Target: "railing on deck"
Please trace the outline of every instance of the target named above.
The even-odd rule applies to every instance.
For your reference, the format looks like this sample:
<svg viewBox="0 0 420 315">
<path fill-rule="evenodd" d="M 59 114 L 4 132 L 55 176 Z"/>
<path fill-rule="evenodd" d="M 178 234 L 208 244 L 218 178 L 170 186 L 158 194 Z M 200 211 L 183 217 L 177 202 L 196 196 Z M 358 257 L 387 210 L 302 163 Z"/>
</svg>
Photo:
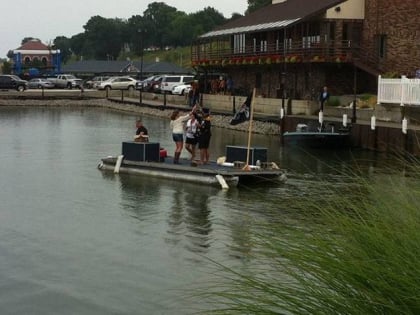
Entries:
<svg viewBox="0 0 420 315">
<path fill-rule="evenodd" d="M 377 100 L 378 104 L 385 103 L 404 105 L 420 105 L 420 79 L 409 79 L 404 76 L 397 79 L 383 78 L 379 75 L 378 82 L 378 95 Z"/>
<path fill-rule="evenodd" d="M 214 65 L 231 65 L 272 63 L 295 62 L 352 62 L 356 48 L 351 41 L 330 41 L 326 42 L 298 43 L 284 45 L 272 44 L 253 46 L 255 45 L 249 45 L 237 48 L 223 48 L 223 43 L 214 48 L 210 42 L 206 44 L 202 43 L 193 47 L 192 54 L 192 64 L 205 66 Z"/>
</svg>

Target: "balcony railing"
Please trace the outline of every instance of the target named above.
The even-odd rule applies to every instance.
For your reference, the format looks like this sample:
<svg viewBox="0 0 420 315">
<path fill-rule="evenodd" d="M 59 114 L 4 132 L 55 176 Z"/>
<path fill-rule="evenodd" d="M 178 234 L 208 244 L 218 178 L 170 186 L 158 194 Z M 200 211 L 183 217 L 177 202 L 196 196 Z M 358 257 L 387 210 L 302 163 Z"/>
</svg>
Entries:
<svg viewBox="0 0 420 315">
<path fill-rule="evenodd" d="M 211 46 L 211 44 L 200 44 L 193 47 L 192 52 L 192 63 L 196 66 L 224 66 L 235 65 L 264 64 L 310 62 L 353 62 L 353 58 L 358 54 L 359 49 L 352 45 L 351 41 L 329 41 L 329 42 L 289 44 L 285 47 L 274 44 L 270 45 L 258 46 L 251 45 L 240 47 L 236 49 L 228 48 L 216 48 Z"/>
</svg>

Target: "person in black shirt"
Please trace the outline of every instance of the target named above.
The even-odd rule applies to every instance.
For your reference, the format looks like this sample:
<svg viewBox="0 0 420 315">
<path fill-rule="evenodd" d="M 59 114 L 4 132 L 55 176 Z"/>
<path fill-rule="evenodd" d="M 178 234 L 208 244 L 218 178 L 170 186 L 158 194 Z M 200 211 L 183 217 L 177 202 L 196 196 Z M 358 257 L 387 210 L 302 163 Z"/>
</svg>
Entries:
<svg viewBox="0 0 420 315">
<path fill-rule="evenodd" d="M 208 151 L 211 135 L 211 123 L 209 113 L 208 111 L 203 113 L 203 118 L 200 124 L 200 134 L 198 142 L 198 146 L 200 151 L 200 163 L 203 164 L 207 164 L 209 161 L 209 151 Z"/>
<path fill-rule="evenodd" d="M 136 121 L 136 125 L 137 131 L 136 129 L 136 134 L 134 137 L 134 141 L 137 142 L 148 142 L 148 132 L 146 128 L 143 125 L 142 121 L 140 119 Z"/>
</svg>

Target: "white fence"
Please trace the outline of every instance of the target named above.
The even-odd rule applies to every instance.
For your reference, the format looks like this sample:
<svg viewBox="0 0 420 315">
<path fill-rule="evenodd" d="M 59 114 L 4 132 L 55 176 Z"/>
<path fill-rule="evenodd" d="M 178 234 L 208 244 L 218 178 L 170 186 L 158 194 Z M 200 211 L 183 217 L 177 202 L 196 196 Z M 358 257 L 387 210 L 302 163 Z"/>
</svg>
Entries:
<svg viewBox="0 0 420 315">
<path fill-rule="evenodd" d="M 420 79 L 409 79 L 403 76 L 399 79 L 393 79 L 383 78 L 379 75 L 378 82 L 378 95 L 377 100 L 378 104 L 389 103 L 394 104 L 398 104 L 402 106 L 407 105 L 420 105 Z"/>
</svg>

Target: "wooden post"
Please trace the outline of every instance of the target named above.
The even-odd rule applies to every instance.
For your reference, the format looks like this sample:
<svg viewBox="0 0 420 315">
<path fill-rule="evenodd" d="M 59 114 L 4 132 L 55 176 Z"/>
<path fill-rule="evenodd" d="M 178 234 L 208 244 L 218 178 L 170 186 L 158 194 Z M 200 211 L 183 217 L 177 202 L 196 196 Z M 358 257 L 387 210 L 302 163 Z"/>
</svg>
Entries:
<svg viewBox="0 0 420 315">
<path fill-rule="evenodd" d="M 236 101 L 235 96 L 233 96 L 232 105 L 232 110 L 234 116 L 236 113 Z"/>
<path fill-rule="evenodd" d="M 253 119 L 253 115 L 255 103 L 256 92 L 256 88 L 254 86 L 251 103 L 249 126 L 248 133 L 247 156 L 246 163 L 243 169 L 244 170 L 251 170 L 251 168 L 249 166 L 249 159 L 251 142 L 252 130 Z"/>
</svg>

